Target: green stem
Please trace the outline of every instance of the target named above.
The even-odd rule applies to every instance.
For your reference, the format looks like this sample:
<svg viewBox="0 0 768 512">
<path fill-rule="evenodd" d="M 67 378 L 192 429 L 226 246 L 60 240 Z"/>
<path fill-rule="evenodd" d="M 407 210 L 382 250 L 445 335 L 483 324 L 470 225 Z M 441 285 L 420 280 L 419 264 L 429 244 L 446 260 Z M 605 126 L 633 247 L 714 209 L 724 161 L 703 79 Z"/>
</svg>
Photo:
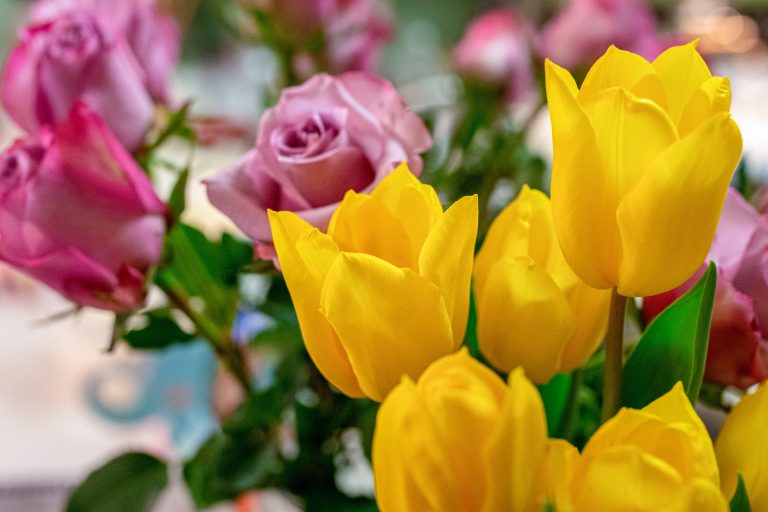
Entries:
<svg viewBox="0 0 768 512">
<path fill-rule="evenodd" d="M 579 394 L 583 381 L 583 373 L 581 369 L 575 369 L 571 375 L 571 381 L 566 403 L 557 432 L 557 437 L 568 440 L 572 437 L 576 419 L 580 408 L 579 398 Z"/>
<path fill-rule="evenodd" d="M 232 340 L 228 332 L 221 329 L 205 315 L 195 310 L 184 295 L 180 293 L 167 283 L 159 282 L 159 286 L 163 289 L 171 304 L 183 313 L 194 325 L 198 335 L 204 338 L 209 344 L 221 362 L 233 375 L 247 396 L 254 396 L 254 391 L 244 352 Z"/>
<path fill-rule="evenodd" d="M 627 298 L 618 294 L 614 287 L 611 292 L 611 297 L 608 328 L 605 340 L 605 356 L 602 415 L 602 422 L 606 421 L 615 415 L 621 405 L 621 397 L 623 374 L 623 340 L 625 315 Z"/>
</svg>

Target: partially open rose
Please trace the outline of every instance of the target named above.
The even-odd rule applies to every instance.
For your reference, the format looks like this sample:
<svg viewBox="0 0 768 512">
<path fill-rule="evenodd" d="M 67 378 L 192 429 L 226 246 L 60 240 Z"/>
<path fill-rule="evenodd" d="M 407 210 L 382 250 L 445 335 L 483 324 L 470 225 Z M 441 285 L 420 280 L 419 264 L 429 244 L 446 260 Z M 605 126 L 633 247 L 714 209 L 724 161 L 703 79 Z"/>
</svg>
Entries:
<svg viewBox="0 0 768 512">
<path fill-rule="evenodd" d="M 271 247 L 272 238 L 267 217 L 267 210 L 291 210 L 321 229 L 325 229 L 332 213 L 347 190 L 369 191 L 401 162 L 406 161 L 415 174 L 421 173 L 422 163 L 420 154 L 431 147 L 431 136 L 418 116 L 407 109 L 402 99 L 390 83 L 367 73 L 348 73 L 337 77 L 322 74 L 314 77 L 302 85 L 284 90 L 278 104 L 264 114 L 260 124 L 255 148 L 248 153 L 230 169 L 207 182 L 208 197 L 215 206 L 227 215 L 247 234 L 257 242 L 257 256 L 271 258 L 273 254 Z"/>
</svg>

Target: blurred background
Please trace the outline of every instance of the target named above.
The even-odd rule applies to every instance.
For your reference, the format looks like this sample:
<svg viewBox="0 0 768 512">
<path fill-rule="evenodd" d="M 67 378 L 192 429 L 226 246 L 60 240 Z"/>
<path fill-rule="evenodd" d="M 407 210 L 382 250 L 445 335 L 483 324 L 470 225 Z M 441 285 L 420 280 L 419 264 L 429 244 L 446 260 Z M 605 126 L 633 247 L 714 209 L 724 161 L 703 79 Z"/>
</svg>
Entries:
<svg viewBox="0 0 768 512">
<path fill-rule="evenodd" d="M 216 406 L 227 402 L 228 385 L 217 378 L 215 359 L 205 345 L 189 344 L 152 354 L 133 352 L 123 345 L 107 355 L 113 315 L 88 309 L 72 315 L 70 304 L 39 284 L 0 264 L 0 483 L 0 510 L 4 512 L 43 512 L 61 510 L 68 490 L 101 462 L 122 451 L 135 449 L 172 457 L 185 457 L 193 453 L 217 424 Z M 223 170 L 251 146 L 260 113 L 275 100 L 280 64 L 271 50 L 242 38 L 244 24 L 232 0 L 161 0 L 162 6 L 177 17 L 185 32 L 182 61 L 173 80 L 174 99 L 191 99 L 193 114 L 226 121 L 219 126 L 225 135 L 196 151 L 192 170 L 194 177 L 186 220 L 213 234 L 226 230 L 238 233 L 228 220 L 209 205 L 198 179 Z M 470 0 L 394 0 L 383 5 L 392 13 L 395 31 L 377 70 L 396 85 L 413 109 L 429 119 L 435 135 L 435 153 L 427 162 L 427 175 L 449 156 L 441 155 L 441 130 L 467 92 L 455 72 L 451 54 L 470 21 L 493 7 L 510 6 L 541 28 L 568 3 L 537 0 L 499 2 Z M 715 75 L 729 75 L 733 91 L 732 113 L 744 135 L 745 170 L 756 180 L 768 173 L 768 0 L 690 0 L 678 2 L 655 1 L 651 4 L 660 32 L 671 41 L 686 42 L 697 37 Z M 16 31 L 26 18 L 27 2 L 0 0 L 0 54 L 5 58 L 16 39 Z M 530 121 L 528 146 L 545 165 L 550 157 L 548 114 L 541 110 Z M 171 490 L 157 507 L 161 511 L 182 511 L 194 509 L 182 489 Z M 278 497 L 264 495 L 242 505 L 239 510 L 285 510 Z M 7 117 L 0 117 L 0 139 L 5 147 L 19 132 Z M 347 484 L 371 493 L 371 476 L 362 467 Z M 627 19 L 619 30 L 632 33 L 634 19 Z M 509 116 L 524 116 L 525 106 L 510 109 Z M 169 147 L 169 159 L 185 149 Z M 513 192 L 501 193 L 498 201 L 507 201 Z M 536 73 L 541 74 L 541 61 L 536 61 Z"/>
</svg>

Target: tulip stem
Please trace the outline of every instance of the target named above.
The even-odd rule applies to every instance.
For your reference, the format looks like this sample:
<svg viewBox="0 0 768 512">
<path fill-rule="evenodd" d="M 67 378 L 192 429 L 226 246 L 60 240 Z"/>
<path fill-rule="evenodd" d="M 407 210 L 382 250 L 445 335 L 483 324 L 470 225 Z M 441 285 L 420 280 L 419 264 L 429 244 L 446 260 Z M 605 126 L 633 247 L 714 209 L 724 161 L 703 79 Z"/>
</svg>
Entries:
<svg viewBox="0 0 768 512">
<path fill-rule="evenodd" d="M 602 414 L 601 418 L 603 423 L 615 415 L 620 408 L 622 399 L 623 363 L 623 342 L 624 326 L 627 297 L 620 295 L 614 287 L 611 293 L 608 328 L 605 340 L 605 357 Z"/>
</svg>

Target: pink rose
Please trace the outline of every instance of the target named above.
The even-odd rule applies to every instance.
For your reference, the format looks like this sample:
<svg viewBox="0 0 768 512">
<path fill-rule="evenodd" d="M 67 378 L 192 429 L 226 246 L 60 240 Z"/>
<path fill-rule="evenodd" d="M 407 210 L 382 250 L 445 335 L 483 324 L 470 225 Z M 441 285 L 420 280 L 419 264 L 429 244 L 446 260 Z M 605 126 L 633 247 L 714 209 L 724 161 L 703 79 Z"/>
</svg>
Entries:
<svg viewBox="0 0 768 512">
<path fill-rule="evenodd" d="M 160 11 L 155 0 L 39 0 L 31 7 L 31 16 L 34 23 L 42 23 L 54 21 L 63 15 L 80 12 L 91 12 L 109 20 L 113 28 L 124 36 L 142 70 L 143 79 L 148 91 L 154 100 L 161 103 L 169 103 L 169 83 L 179 55 L 181 40 L 181 29 L 173 17 Z"/>
<path fill-rule="evenodd" d="M 272 238 L 267 217 L 267 209 L 293 211 L 320 229 L 325 229 L 330 217 L 347 190 L 369 191 L 400 162 L 406 161 L 415 174 L 421 173 L 422 161 L 419 155 L 431 147 L 430 134 L 419 117 L 407 109 L 403 100 L 388 81 L 359 71 L 335 77 L 323 74 L 317 75 L 300 86 L 285 89 L 277 105 L 265 113 L 260 123 L 255 147 L 230 169 L 207 182 L 208 197 L 215 206 L 227 215 L 249 236 L 257 242 L 257 256 L 269 258 Z"/>
<path fill-rule="evenodd" d="M 0 156 L 0 259 L 35 277 L 77 304 L 116 311 L 128 311 L 140 307 L 144 299 L 146 271 L 160 258 L 163 242 L 166 208 L 156 195 L 149 180 L 97 115 L 81 103 L 76 103 L 69 117 L 51 131 L 42 129 L 39 138 L 20 139 Z"/>
<path fill-rule="evenodd" d="M 508 88 L 510 100 L 517 99 L 534 88 L 530 41 L 534 33 L 531 24 L 511 10 L 500 8 L 483 14 L 469 25 L 462 39 L 453 52 L 453 59 L 456 70 L 463 76 L 492 85 L 500 85 Z"/>
<path fill-rule="evenodd" d="M 644 0 L 571 0 L 568 6 L 547 23 L 543 28 L 539 43 L 539 52 L 542 57 L 547 57 L 563 67 L 569 68 L 588 67 L 612 44 L 622 49 L 638 53 L 649 59 L 655 58 L 668 44 L 673 45 L 672 40 L 666 41 L 659 34 L 654 14 Z"/>
<path fill-rule="evenodd" d="M 718 281 L 713 314 L 705 378 L 712 382 L 744 388 L 768 378 L 768 218 L 759 214 L 735 189 L 729 189 L 723 211 L 708 258 L 718 264 Z M 644 298 L 644 315 L 650 320 L 694 285 L 703 272 L 703 268 L 694 277 L 680 287 L 660 295 Z"/>
<path fill-rule="evenodd" d="M 130 150 L 138 148 L 153 120 L 153 103 L 143 78 L 143 73 L 134 54 L 121 34 L 104 17 L 92 12 L 65 12 L 55 20 L 31 26 L 22 31 L 21 40 L 12 52 L 5 66 L 2 87 L 2 102 L 10 115 L 22 128 L 35 135 L 46 125 L 54 126 L 66 119 L 75 102 L 83 101 L 103 118 L 121 142 Z"/>
</svg>

